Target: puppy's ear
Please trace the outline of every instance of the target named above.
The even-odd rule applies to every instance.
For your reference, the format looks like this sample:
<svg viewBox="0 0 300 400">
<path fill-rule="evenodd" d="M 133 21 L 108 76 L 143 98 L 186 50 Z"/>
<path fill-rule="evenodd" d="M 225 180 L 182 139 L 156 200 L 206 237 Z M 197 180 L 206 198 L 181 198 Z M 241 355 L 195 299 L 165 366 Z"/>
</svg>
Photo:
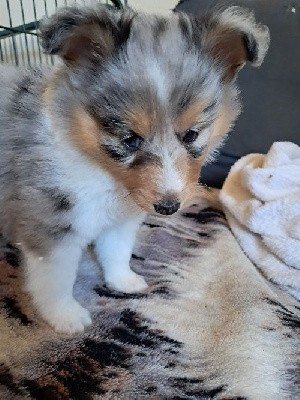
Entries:
<svg viewBox="0 0 300 400">
<path fill-rule="evenodd" d="M 59 11 L 51 17 L 41 21 L 40 28 L 43 49 L 48 54 L 58 54 L 67 64 L 75 64 L 85 59 L 95 59 L 100 60 L 108 56 L 118 47 L 122 46 L 127 40 L 130 34 L 132 20 L 134 16 L 133 12 L 128 10 L 122 12 L 110 7 L 99 5 L 93 8 L 67 7 Z"/>
<path fill-rule="evenodd" d="M 209 53 L 214 59 L 224 67 L 224 80 L 229 81 L 233 79 L 241 68 L 248 62 L 254 66 L 260 66 L 265 56 L 269 46 L 270 40 L 269 29 L 265 26 L 256 22 L 254 14 L 248 10 L 234 6 L 228 8 L 221 12 L 206 18 L 196 18 L 193 20 L 194 32 L 194 37 L 197 45 L 201 46 L 204 51 Z"/>
</svg>

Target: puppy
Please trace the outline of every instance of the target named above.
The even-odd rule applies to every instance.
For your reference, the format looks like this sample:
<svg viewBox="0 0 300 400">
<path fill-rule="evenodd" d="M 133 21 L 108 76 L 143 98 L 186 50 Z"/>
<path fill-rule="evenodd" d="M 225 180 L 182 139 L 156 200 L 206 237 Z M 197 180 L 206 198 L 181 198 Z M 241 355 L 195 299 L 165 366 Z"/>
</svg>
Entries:
<svg viewBox="0 0 300 400">
<path fill-rule="evenodd" d="M 130 10 L 119 11 L 101 5 L 91 8 L 64 8 L 41 24 L 42 45 L 46 53 L 59 55 L 63 62 L 52 69 L 22 69 L 0 66 L 0 226 L 5 236 L 20 247 L 24 256 L 27 288 L 40 315 L 58 332 L 72 333 L 81 331 L 91 323 L 90 313 L 73 298 L 73 287 L 81 254 L 89 243 L 94 242 L 97 256 L 102 266 L 107 284 L 113 289 L 127 293 L 144 290 L 147 286 L 145 280 L 130 269 L 129 263 L 136 233 L 146 213 L 152 211 L 169 216 L 186 205 L 195 193 L 201 165 L 208 161 L 240 112 L 235 76 L 246 62 L 259 67 L 270 43 L 268 29 L 256 23 L 252 14 L 235 6 L 203 17 L 174 14 L 167 18 L 137 14 Z"/>
</svg>

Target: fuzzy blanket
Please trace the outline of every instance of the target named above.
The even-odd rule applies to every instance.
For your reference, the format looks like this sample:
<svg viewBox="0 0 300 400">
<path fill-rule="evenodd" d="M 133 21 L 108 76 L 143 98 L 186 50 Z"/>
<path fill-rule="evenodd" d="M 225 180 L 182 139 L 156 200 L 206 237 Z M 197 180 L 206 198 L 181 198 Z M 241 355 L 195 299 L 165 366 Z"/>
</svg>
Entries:
<svg viewBox="0 0 300 400">
<path fill-rule="evenodd" d="M 132 257 L 132 268 L 145 276 L 151 287 L 146 294 L 126 295 L 108 290 L 103 283 L 100 270 L 91 250 L 83 259 L 75 290 L 76 297 L 90 309 L 93 315 L 93 326 L 83 334 L 71 337 L 56 334 L 35 315 L 28 298 L 20 289 L 22 279 L 16 250 L 8 244 L 4 249 L 4 259 L 0 264 L 0 399 L 77 400 L 108 399 L 126 400 L 153 399 L 295 399 L 300 397 L 300 306 L 294 299 L 266 280 L 242 252 L 230 231 L 222 212 L 195 205 L 170 218 L 150 216 L 140 231 L 135 251 Z"/>
<path fill-rule="evenodd" d="M 274 142 L 267 154 L 250 154 L 237 161 L 231 169 L 220 193 L 220 199 L 223 205 L 227 219 L 234 234 L 242 248 L 255 265 L 260 269 L 266 278 L 275 283 L 295 297 L 300 301 L 300 146 L 290 142 Z"/>
</svg>

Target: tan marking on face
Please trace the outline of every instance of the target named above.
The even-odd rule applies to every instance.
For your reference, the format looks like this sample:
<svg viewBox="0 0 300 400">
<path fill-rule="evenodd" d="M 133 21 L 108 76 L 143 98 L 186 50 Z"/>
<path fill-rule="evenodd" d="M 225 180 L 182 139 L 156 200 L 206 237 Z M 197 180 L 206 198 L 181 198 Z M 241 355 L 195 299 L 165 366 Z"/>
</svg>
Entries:
<svg viewBox="0 0 300 400">
<path fill-rule="evenodd" d="M 204 102 L 199 102 L 192 105 L 186 110 L 184 111 L 176 118 L 175 123 L 175 128 L 177 132 L 184 132 L 189 129 L 196 123 L 206 106 Z"/>
<path fill-rule="evenodd" d="M 134 200 L 140 207 L 149 212 L 153 212 L 153 204 L 163 199 L 160 186 L 160 179 L 163 172 L 160 164 L 145 164 L 138 168 L 126 168 L 111 160 L 105 155 L 106 161 L 101 161 L 101 166 L 108 170 L 111 175 L 127 189 Z M 190 159 L 189 155 L 186 155 L 179 158 L 175 163 L 185 183 L 183 190 L 179 193 L 172 193 L 173 197 L 176 197 L 183 204 L 194 196 L 198 180 L 201 160 Z"/>
<path fill-rule="evenodd" d="M 113 174 L 117 181 L 121 182 L 128 190 L 134 200 L 140 207 L 149 212 L 153 211 L 153 204 L 160 200 L 161 198 L 158 188 L 158 182 L 161 171 L 159 165 L 149 164 L 142 167 L 143 168 L 125 170 L 119 169 L 114 169 Z"/>
<path fill-rule="evenodd" d="M 105 142 L 106 134 L 102 128 L 100 123 L 93 118 L 88 112 L 81 107 L 75 107 L 70 118 L 70 124 L 68 132 L 68 140 L 95 165 L 107 172 L 118 182 L 127 189 L 132 199 L 143 209 L 149 212 L 154 211 L 153 204 L 161 200 L 162 196 L 161 189 L 159 185 L 163 173 L 161 163 L 146 163 L 134 168 L 130 168 L 123 164 L 112 159 L 105 151 L 102 146 Z M 174 194 L 183 204 L 191 197 L 195 190 L 197 183 L 199 172 L 199 160 L 192 159 L 182 147 L 182 155 L 175 164 L 179 171 L 185 183 L 184 189 L 179 193 Z M 153 131 L 153 125 L 159 122 L 151 120 L 149 113 L 142 109 L 135 109 L 127 117 L 127 123 L 129 128 L 135 131 L 139 135 L 144 136 L 149 132 Z M 55 89 L 64 75 L 64 69 L 47 83 L 47 89 L 43 96 L 44 103 L 49 111 L 50 115 L 55 101 Z M 204 107 L 199 105 L 189 109 L 182 118 L 181 122 L 189 125 L 194 123 L 194 116 L 198 117 L 198 114 Z M 59 120 L 53 122 L 59 126 Z"/>
<path fill-rule="evenodd" d="M 160 200 L 160 194 L 158 188 L 158 179 L 161 173 L 161 170 L 159 166 L 154 164 L 146 164 L 139 168 L 129 168 L 119 163 L 114 161 L 104 152 L 103 152 L 100 164 L 102 168 L 111 174 L 115 180 L 128 190 L 132 199 L 143 209 L 148 212 L 153 211 L 153 204 L 159 200 Z"/>
<path fill-rule="evenodd" d="M 237 117 L 236 112 L 237 111 L 233 110 L 226 102 L 221 104 L 217 117 L 213 125 L 213 130 L 212 137 L 215 137 L 222 136 L 227 133 L 228 133 L 231 128 L 232 124 L 236 118 Z"/>
<path fill-rule="evenodd" d="M 188 184 L 186 189 L 185 198 L 185 205 L 187 206 L 192 200 L 195 196 L 197 192 L 197 190 L 199 186 L 198 182 L 200 174 L 201 169 L 203 164 L 203 157 L 199 157 L 198 159 L 194 159 L 190 160 L 190 165 L 188 179 Z"/>
<path fill-rule="evenodd" d="M 85 111 L 78 108 L 74 110 L 69 134 L 71 140 L 75 146 L 101 168 L 106 171 L 130 193 L 130 197 L 143 209 L 149 212 L 153 211 L 153 204 L 162 199 L 161 188 L 159 187 L 161 175 L 163 174 L 162 168 L 160 163 L 148 163 L 142 164 L 138 167 L 132 168 L 114 160 L 109 156 L 101 146 L 105 141 L 105 133 L 101 130 L 101 126 Z M 175 162 L 175 166 L 184 182 L 184 186 L 181 192 L 172 194 L 180 201 L 182 206 L 189 203 L 197 191 L 197 184 L 204 157 L 202 156 L 197 159 L 192 158 L 183 148 L 181 154 Z"/>
<path fill-rule="evenodd" d="M 182 207 L 188 205 L 192 200 L 197 192 L 198 182 L 201 167 L 203 163 L 203 158 L 202 156 L 196 159 L 192 157 L 186 153 L 177 159 L 175 164 L 177 169 L 180 171 L 183 180 L 185 184 L 184 188 L 178 197 L 181 202 Z"/>
<path fill-rule="evenodd" d="M 88 156 L 93 162 L 98 164 L 101 157 L 101 153 L 100 149 L 101 143 L 101 139 L 103 139 L 103 133 L 100 126 L 90 114 L 79 105 L 72 110 L 70 118 L 70 124 L 68 132 L 68 138 L 73 144 L 78 149 L 84 154 Z M 46 88 L 42 96 L 43 101 L 47 110 L 48 110 L 55 133 L 56 127 L 60 127 L 60 122 L 59 120 L 52 111 L 55 104 L 55 95 L 57 87 L 60 85 L 62 80 L 66 79 L 66 67 L 62 64 L 55 72 L 46 83 Z"/>
<path fill-rule="evenodd" d="M 86 112 L 80 108 L 76 108 L 73 112 L 70 129 L 70 138 L 77 148 L 97 162 L 98 162 L 100 155 L 101 132 L 99 126 L 93 118 Z"/>
<path fill-rule="evenodd" d="M 161 171 L 159 166 L 154 164 L 145 164 L 138 168 L 131 168 L 123 164 L 112 159 L 101 146 L 104 142 L 105 135 L 101 130 L 101 128 L 91 116 L 81 109 L 76 109 L 73 113 L 72 122 L 69 133 L 70 139 L 81 152 L 88 156 L 91 161 L 107 172 L 118 182 L 127 189 L 130 195 L 139 206 L 147 211 L 153 211 L 153 203 L 160 199 L 158 189 L 158 179 L 156 180 L 160 175 Z"/>
<path fill-rule="evenodd" d="M 125 121 L 128 127 L 132 130 L 139 135 L 143 137 L 147 135 L 151 131 L 151 127 L 152 123 L 149 113 L 147 113 L 144 109 L 140 108 L 135 108 L 129 111 L 128 110 L 126 117 L 125 116 Z"/>
<path fill-rule="evenodd" d="M 233 124 L 239 114 L 240 110 L 239 105 L 233 102 L 230 96 L 226 97 L 226 93 L 221 104 L 218 112 L 217 117 L 213 125 L 213 130 L 211 135 L 208 141 L 208 143 L 203 154 L 206 157 L 220 142 L 225 135 L 230 131 Z"/>
</svg>

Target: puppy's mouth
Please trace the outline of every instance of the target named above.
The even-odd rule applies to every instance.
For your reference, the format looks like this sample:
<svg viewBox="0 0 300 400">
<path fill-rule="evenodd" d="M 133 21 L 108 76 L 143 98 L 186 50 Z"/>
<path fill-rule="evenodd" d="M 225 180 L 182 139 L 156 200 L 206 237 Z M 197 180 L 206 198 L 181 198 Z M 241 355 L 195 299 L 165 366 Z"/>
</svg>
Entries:
<svg viewBox="0 0 300 400">
<path fill-rule="evenodd" d="M 165 215 L 171 215 L 175 213 L 180 209 L 181 203 L 177 200 L 167 200 L 165 201 L 161 201 L 153 204 L 155 211 L 160 214 Z"/>
</svg>

